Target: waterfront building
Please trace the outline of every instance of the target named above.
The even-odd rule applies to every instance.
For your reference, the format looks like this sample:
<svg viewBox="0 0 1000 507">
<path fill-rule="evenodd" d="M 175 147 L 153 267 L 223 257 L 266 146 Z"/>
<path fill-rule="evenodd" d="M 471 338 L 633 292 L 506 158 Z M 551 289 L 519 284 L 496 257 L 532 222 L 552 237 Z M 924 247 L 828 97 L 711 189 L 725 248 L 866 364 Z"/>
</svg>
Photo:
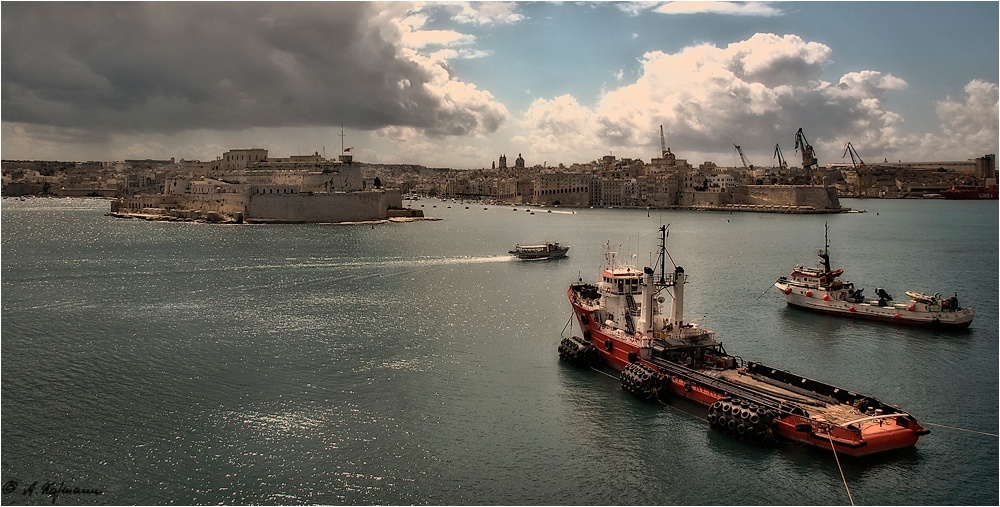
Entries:
<svg viewBox="0 0 1000 507">
<path fill-rule="evenodd" d="M 580 206 L 590 205 L 590 187 L 592 178 L 590 174 L 579 174 L 552 173 L 539 175 L 533 180 L 532 202 L 536 204 Z"/>
</svg>

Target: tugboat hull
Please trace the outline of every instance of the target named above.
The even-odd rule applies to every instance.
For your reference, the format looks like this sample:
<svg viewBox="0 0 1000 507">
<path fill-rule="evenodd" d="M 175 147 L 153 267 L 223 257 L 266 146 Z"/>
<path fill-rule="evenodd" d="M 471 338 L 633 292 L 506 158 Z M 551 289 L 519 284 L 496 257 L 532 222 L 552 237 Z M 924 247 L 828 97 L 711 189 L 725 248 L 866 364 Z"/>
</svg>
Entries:
<svg viewBox="0 0 1000 507">
<path fill-rule="evenodd" d="M 665 230 L 661 228 L 660 277 L 656 279 L 652 268 L 639 269 L 614 264 L 616 252 L 605 252 L 608 263 L 597 284 L 579 282 L 570 285 L 567 295 L 583 337 L 565 337 L 559 345 L 560 358 L 572 364 L 587 367 L 603 364 L 620 372 L 621 387 L 641 399 L 681 397 L 708 407 L 707 419 L 711 427 L 752 443 L 769 443 L 781 439 L 860 457 L 913 446 L 921 436 L 929 433 L 915 418 L 895 406 L 885 404 L 874 398 L 757 363 L 744 363 L 738 357 L 728 354 L 712 332 L 683 321 L 683 295 L 686 278 L 683 268 L 675 267 L 675 273 L 663 274 Z M 658 295 L 671 288 L 673 301 L 669 315 L 661 307 L 665 298 Z"/>
</svg>

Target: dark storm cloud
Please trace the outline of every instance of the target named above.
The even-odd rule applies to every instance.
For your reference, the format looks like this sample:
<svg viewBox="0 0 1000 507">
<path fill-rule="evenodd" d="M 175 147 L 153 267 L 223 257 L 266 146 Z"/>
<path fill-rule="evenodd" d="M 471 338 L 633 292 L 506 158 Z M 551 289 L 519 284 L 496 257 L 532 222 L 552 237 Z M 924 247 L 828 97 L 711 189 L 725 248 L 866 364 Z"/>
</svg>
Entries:
<svg viewBox="0 0 1000 507">
<path fill-rule="evenodd" d="M 375 24 L 378 5 L 365 2 L 307 3 L 3 3 L 2 91 L 3 121 L 105 133 L 156 131 L 169 133 L 186 130 L 345 124 L 352 128 L 373 129 L 392 125 L 414 127 L 432 133 L 464 133 L 493 130 L 505 118 L 506 110 L 480 97 L 465 102 L 427 85 L 436 78 L 430 69 L 396 51 L 393 26 Z"/>
</svg>

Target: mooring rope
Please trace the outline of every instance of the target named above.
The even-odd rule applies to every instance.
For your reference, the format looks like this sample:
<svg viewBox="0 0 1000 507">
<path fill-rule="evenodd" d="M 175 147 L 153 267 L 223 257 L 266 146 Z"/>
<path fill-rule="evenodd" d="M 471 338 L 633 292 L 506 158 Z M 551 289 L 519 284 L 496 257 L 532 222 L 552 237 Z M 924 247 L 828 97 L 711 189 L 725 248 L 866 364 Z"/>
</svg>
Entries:
<svg viewBox="0 0 1000 507">
<path fill-rule="evenodd" d="M 564 335 L 566 330 L 570 325 L 572 321 L 574 314 L 571 312 L 566 324 L 561 332 L 561 336 L 563 336 Z"/>
<path fill-rule="evenodd" d="M 921 421 L 921 424 L 936 426 L 962 431 L 984 435 L 994 437 L 1000 438 L 1000 435 L 995 434 L 991 433 L 974 430 L 968 429 L 936 423 Z"/>
<path fill-rule="evenodd" d="M 856 505 L 855 504 L 845 476 L 842 468 L 839 461 L 839 458 L 832 439 L 832 435 L 828 433 L 827 435 L 831 445 L 831 448 L 833 451 L 837 465 L 839 470 L 852 506 Z"/>
</svg>

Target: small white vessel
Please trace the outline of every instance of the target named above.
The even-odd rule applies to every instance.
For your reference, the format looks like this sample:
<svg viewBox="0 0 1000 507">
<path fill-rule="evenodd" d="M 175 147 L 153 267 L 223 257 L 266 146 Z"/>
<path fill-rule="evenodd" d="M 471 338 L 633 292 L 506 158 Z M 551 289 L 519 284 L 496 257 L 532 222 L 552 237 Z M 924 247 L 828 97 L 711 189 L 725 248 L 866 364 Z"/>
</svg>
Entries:
<svg viewBox="0 0 1000 507">
<path fill-rule="evenodd" d="M 822 265 L 814 268 L 797 265 L 788 276 L 780 277 L 773 285 L 784 294 L 788 305 L 808 310 L 846 317 L 910 325 L 960 329 L 968 328 L 974 317 L 974 309 L 960 307 L 957 294 L 947 299 L 936 293 L 931 296 L 917 292 L 905 292 L 910 299 L 905 303 L 895 303 L 891 295 L 881 288 L 875 289 L 877 299 L 867 299 L 863 293 L 864 289 L 855 289 L 854 283 L 838 280 L 845 270 L 831 268 L 829 253 L 829 242 L 827 236 L 825 248 L 818 253 Z"/>
<path fill-rule="evenodd" d="M 545 242 L 544 244 L 538 245 L 523 245 L 517 244 L 509 253 L 519 259 L 526 260 L 537 260 L 559 258 L 564 257 L 568 251 L 570 247 L 561 245 L 557 242 Z"/>
</svg>

